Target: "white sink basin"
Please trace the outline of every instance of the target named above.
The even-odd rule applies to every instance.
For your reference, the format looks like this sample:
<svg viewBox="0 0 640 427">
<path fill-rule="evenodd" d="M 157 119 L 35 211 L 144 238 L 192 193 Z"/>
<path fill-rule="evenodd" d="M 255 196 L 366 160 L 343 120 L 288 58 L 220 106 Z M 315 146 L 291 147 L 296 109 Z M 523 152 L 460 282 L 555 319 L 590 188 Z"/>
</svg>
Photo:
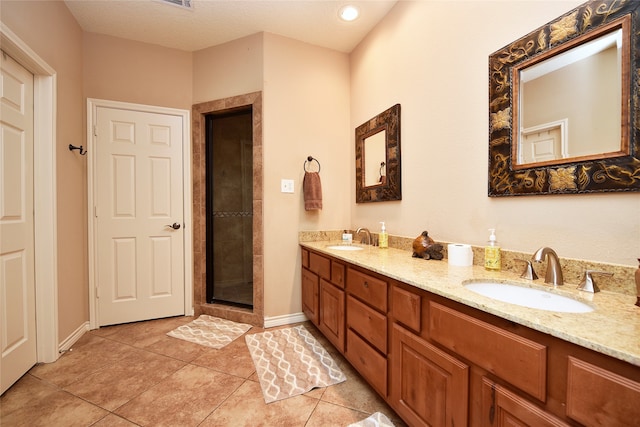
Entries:
<svg viewBox="0 0 640 427">
<path fill-rule="evenodd" d="M 332 245 L 325 247 L 328 249 L 346 251 L 356 251 L 363 250 L 363 248 L 359 246 L 349 245 Z"/>
<path fill-rule="evenodd" d="M 493 299 L 525 307 L 557 312 L 574 313 L 582 313 L 594 311 L 592 307 L 575 299 L 556 294 L 551 292 L 510 284 L 491 282 L 471 282 L 463 285 L 468 289 L 474 292 Z"/>
</svg>

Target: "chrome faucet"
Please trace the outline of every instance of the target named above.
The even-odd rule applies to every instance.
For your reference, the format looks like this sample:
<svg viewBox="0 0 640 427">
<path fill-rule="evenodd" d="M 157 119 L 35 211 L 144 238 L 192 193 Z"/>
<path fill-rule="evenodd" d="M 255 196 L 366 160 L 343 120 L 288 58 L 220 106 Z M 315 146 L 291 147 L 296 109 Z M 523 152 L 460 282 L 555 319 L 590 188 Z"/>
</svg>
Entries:
<svg viewBox="0 0 640 427">
<path fill-rule="evenodd" d="M 545 255 L 547 259 L 547 266 L 545 278 L 545 283 L 551 284 L 555 286 L 563 285 L 563 276 L 561 267 L 558 256 L 554 250 L 548 247 L 542 247 L 535 252 L 532 257 L 532 260 L 539 263 L 544 261 Z"/>
<path fill-rule="evenodd" d="M 356 235 L 357 235 L 362 232 L 365 232 L 367 236 L 367 244 L 370 245 L 371 245 L 371 234 L 368 228 L 363 227 L 359 227 L 356 231 Z"/>
</svg>

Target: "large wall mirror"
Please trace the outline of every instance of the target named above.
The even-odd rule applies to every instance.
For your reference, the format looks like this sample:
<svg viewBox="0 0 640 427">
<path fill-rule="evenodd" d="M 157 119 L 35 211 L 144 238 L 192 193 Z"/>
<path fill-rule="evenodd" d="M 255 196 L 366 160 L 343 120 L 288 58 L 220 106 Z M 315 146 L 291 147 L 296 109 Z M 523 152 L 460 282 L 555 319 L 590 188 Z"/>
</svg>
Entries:
<svg viewBox="0 0 640 427">
<path fill-rule="evenodd" d="M 618 191 L 640 191 L 640 135 L 638 131 L 638 76 L 640 61 L 640 30 L 639 1 L 599 0 L 588 2 L 494 53 L 489 58 L 490 99 L 489 110 L 489 196 L 543 194 L 563 194 Z"/>
<path fill-rule="evenodd" d="M 356 203 L 402 200 L 401 185 L 400 142 L 400 103 L 392 107 L 359 126 L 355 129 L 356 153 Z"/>
</svg>

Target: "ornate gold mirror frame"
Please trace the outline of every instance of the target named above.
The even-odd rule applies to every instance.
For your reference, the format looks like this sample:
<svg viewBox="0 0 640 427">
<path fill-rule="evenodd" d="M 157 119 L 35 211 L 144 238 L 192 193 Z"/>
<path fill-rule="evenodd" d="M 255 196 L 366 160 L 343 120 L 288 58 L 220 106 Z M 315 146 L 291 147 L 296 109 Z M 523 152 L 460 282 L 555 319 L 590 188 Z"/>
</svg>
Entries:
<svg viewBox="0 0 640 427">
<path fill-rule="evenodd" d="M 488 196 L 502 196 L 604 192 L 640 191 L 640 157 L 639 100 L 640 92 L 638 85 L 640 75 L 640 2 L 629 0 L 591 0 L 489 56 L 489 157 Z M 605 28 L 616 26 L 615 22 L 621 22 L 620 26 L 628 38 L 628 49 L 622 53 L 623 63 L 622 69 L 630 70 L 622 75 L 623 95 L 621 125 L 622 131 L 621 151 L 612 156 L 610 154 L 527 165 L 517 165 L 513 155 L 519 134 L 518 111 L 518 74 L 526 64 L 538 62 L 538 58 L 549 57 L 568 50 L 594 38 Z"/>
<path fill-rule="evenodd" d="M 392 107 L 359 126 L 355 129 L 356 155 L 356 202 L 361 203 L 398 200 L 402 200 L 401 183 L 400 138 L 400 103 Z M 384 171 L 380 171 L 380 180 L 378 184 L 366 186 L 365 181 L 365 171 L 366 159 L 365 140 L 383 131 L 385 132 L 385 158 L 383 162 L 376 161 Z"/>
</svg>

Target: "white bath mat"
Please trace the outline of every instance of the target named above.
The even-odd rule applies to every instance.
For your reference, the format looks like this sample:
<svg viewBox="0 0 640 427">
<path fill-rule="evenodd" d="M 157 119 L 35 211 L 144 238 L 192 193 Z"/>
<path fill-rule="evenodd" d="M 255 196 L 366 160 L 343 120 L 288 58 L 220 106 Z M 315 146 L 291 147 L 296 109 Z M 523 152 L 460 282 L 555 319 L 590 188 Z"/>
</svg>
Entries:
<svg viewBox="0 0 640 427">
<path fill-rule="evenodd" d="M 296 327 L 246 335 L 245 339 L 250 351 L 260 382 L 265 402 L 269 403 L 305 393 L 316 387 L 325 387 L 345 381 L 346 377 L 328 353 L 305 327 L 301 325 Z"/>
<path fill-rule="evenodd" d="M 205 346 L 216 349 L 220 349 L 239 337 L 250 329 L 252 325 L 240 323 L 207 315 L 202 315 L 193 321 L 187 324 L 181 326 L 167 333 L 168 336 L 199 344 Z"/>
<path fill-rule="evenodd" d="M 375 412 L 367 418 L 363 420 L 356 423 L 351 424 L 347 427 L 394 427 L 394 425 L 383 413 L 379 412 Z"/>
</svg>

